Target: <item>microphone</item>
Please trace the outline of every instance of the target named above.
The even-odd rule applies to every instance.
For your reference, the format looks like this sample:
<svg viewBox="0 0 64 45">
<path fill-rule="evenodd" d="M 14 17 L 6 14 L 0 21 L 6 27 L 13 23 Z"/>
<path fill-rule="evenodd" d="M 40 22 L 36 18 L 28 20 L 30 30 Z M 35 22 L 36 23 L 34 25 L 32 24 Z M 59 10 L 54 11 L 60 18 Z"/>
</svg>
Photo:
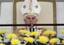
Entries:
<svg viewBox="0 0 64 45">
<path fill-rule="evenodd" d="M 34 32 L 35 30 L 33 24 L 31 24 L 30 29 L 29 27 L 30 32 Z"/>
<path fill-rule="evenodd" d="M 29 28 L 30 32 L 34 32 L 36 30 L 32 27 L 31 29 L 31 27 Z"/>
</svg>

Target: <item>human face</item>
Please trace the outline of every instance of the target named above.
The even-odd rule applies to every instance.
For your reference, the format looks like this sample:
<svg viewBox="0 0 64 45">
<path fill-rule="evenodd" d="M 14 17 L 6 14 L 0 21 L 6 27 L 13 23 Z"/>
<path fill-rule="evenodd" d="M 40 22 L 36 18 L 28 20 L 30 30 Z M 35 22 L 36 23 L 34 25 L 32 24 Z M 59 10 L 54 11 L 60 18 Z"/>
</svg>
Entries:
<svg viewBox="0 0 64 45">
<path fill-rule="evenodd" d="M 36 24 L 37 22 L 37 17 L 32 15 L 29 15 L 25 17 L 25 23 L 28 24 Z"/>
</svg>

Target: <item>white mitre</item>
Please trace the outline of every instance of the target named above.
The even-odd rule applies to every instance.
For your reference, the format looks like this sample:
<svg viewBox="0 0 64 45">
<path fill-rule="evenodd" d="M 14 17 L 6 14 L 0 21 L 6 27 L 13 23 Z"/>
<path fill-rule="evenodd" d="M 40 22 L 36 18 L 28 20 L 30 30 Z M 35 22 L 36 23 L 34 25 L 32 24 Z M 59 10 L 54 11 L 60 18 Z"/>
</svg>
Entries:
<svg viewBox="0 0 64 45">
<path fill-rule="evenodd" d="M 37 15 L 36 16 L 40 14 L 40 10 L 41 10 L 40 6 L 37 1 L 38 0 L 25 0 L 22 5 L 21 10 L 22 15 L 25 16 L 28 14 L 29 15 L 35 15 L 33 16 Z"/>
</svg>

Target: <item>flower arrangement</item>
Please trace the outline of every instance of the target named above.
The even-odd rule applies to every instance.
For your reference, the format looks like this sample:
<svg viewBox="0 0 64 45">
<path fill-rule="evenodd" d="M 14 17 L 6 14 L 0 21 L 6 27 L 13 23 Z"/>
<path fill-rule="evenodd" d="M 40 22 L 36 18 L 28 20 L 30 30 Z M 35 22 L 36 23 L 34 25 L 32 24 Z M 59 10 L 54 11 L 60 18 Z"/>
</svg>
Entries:
<svg viewBox="0 0 64 45">
<path fill-rule="evenodd" d="M 21 29 L 21 30 L 19 30 L 19 33 L 24 34 L 24 35 L 29 35 L 29 36 L 24 36 L 24 37 L 20 36 L 20 38 L 18 38 L 18 36 L 16 34 L 12 33 L 7 35 L 7 39 L 9 39 L 10 42 L 11 42 L 12 45 L 17 45 L 20 44 L 20 43 L 22 41 L 22 42 L 25 41 L 26 42 L 25 45 L 26 45 L 26 43 L 28 44 L 29 43 L 32 44 L 36 42 L 36 43 L 43 44 L 47 45 L 49 42 L 51 45 L 54 45 L 57 44 L 58 41 L 60 41 L 59 38 L 55 37 L 54 38 L 49 38 L 49 36 L 55 36 L 56 35 L 56 32 L 53 30 L 52 29 L 47 29 L 47 30 L 43 31 L 43 35 L 40 35 L 40 33 L 36 31 L 35 32 L 29 32 L 29 31 L 27 31 L 26 29 L 23 29 L 23 30 Z M 0 32 L 0 34 L 6 33 L 5 32 Z M 62 40 L 62 44 L 64 44 L 64 40 Z M 0 40 L 2 40 L 2 37 L 0 36 Z M 5 45 L 5 44 L 0 44 L 0 45 Z M 35 36 L 35 38 L 32 37 Z M 21 40 L 20 39 L 21 38 Z M 63 31 L 62 31 L 63 32 Z M 23 43 L 24 44 L 24 43 Z"/>
</svg>

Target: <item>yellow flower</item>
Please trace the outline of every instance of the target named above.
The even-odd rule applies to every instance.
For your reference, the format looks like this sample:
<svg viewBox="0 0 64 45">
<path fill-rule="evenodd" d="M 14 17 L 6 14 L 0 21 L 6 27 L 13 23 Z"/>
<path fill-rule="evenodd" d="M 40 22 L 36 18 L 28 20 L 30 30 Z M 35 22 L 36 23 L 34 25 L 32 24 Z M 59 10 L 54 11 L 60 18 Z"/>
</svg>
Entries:
<svg viewBox="0 0 64 45">
<path fill-rule="evenodd" d="M 47 30 L 43 32 L 44 35 L 49 36 L 50 32 L 50 30 Z"/>
<path fill-rule="evenodd" d="M 64 34 L 64 28 L 62 31 L 61 29 L 61 34 Z"/>
<path fill-rule="evenodd" d="M 6 45 L 2 43 L 1 43 L 0 45 Z"/>
<path fill-rule="evenodd" d="M 31 36 L 35 36 L 39 35 L 39 32 L 31 32 L 30 34 Z"/>
<path fill-rule="evenodd" d="M 0 37 L 0 41 L 1 40 L 4 38 Z"/>
<path fill-rule="evenodd" d="M 55 36 L 56 35 L 56 31 L 52 30 L 51 29 L 50 34 L 51 36 Z"/>
<path fill-rule="evenodd" d="M 30 35 L 29 34 L 31 33 L 29 31 L 25 30 L 20 30 L 19 33 L 24 34 Z"/>
<path fill-rule="evenodd" d="M 20 44 L 20 40 L 16 39 L 12 39 L 11 42 L 12 45 L 16 45 Z"/>
<path fill-rule="evenodd" d="M 0 31 L 0 34 L 7 33 L 4 31 Z"/>
<path fill-rule="evenodd" d="M 64 40 L 62 40 L 62 44 L 64 44 Z"/>
<path fill-rule="evenodd" d="M 56 35 L 56 31 L 52 30 L 47 30 L 43 32 L 44 35 L 49 36 L 49 35 L 54 36 Z"/>
<path fill-rule="evenodd" d="M 12 33 L 13 34 L 8 34 L 7 38 L 10 39 L 17 37 L 16 34 Z"/>
<path fill-rule="evenodd" d="M 53 44 L 58 43 L 56 42 L 61 41 L 57 38 L 52 38 L 51 40 L 50 38 L 50 43 Z"/>
<path fill-rule="evenodd" d="M 33 43 L 34 41 L 35 40 L 31 37 L 24 37 L 24 39 L 26 42 Z"/>
<path fill-rule="evenodd" d="M 40 43 L 44 43 L 45 44 L 49 41 L 48 37 L 44 36 L 40 36 L 38 40 Z"/>
</svg>

